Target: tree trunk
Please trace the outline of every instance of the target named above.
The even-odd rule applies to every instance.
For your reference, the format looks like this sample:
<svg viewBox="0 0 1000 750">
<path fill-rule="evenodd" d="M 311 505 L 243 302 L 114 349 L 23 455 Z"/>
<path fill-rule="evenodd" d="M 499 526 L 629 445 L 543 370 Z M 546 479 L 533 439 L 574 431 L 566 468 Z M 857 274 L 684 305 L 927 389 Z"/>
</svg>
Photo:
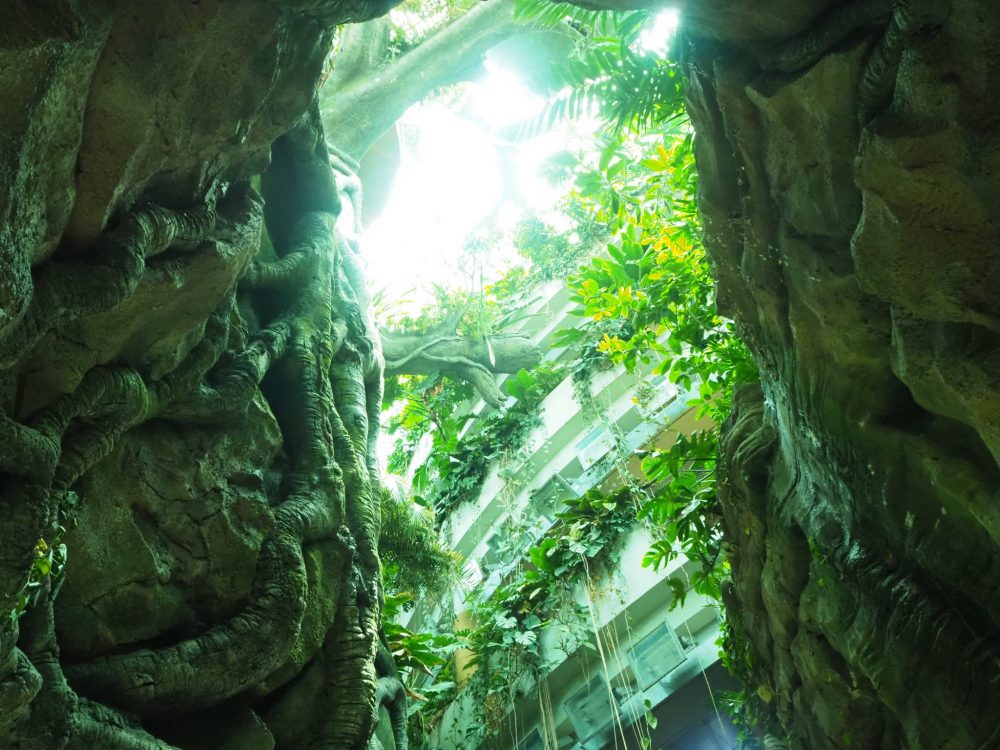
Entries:
<svg viewBox="0 0 1000 750">
<path fill-rule="evenodd" d="M 366 744 L 380 704 L 399 725 L 398 689 L 379 651 L 378 513 L 372 496 L 382 357 L 350 228 L 337 221 L 341 199 L 314 103 L 331 44 L 330 24 L 385 10 L 374 3 L 278 0 L 211 3 L 21 1 L 4 3 L 0 59 L 0 469 L 0 745 L 6 748 L 358 748 Z M 989 748 L 997 745 L 998 523 L 998 266 L 996 202 L 998 11 L 986 0 L 833 3 L 829 0 L 710 1 L 685 7 L 692 37 L 689 95 L 696 125 L 707 238 L 717 266 L 721 305 L 736 317 L 763 369 L 763 390 L 743 392 L 726 435 L 726 509 L 734 578 L 729 611 L 736 644 L 749 645 L 748 678 L 774 698 L 749 700 L 775 740 L 796 748 Z M 325 116 L 355 156 L 451 66 L 443 58 L 476 59 L 499 20 L 452 44 L 443 31 L 387 69 L 363 77 Z M 463 343 L 422 340 L 408 361 L 416 369 L 437 361 L 506 362 L 502 341 Z M 402 87 L 384 117 L 371 102 Z M 384 337 L 395 364 L 409 356 Z"/>
<path fill-rule="evenodd" d="M 398 747 L 405 747 L 405 701 L 391 659 L 380 646 L 379 513 L 375 449 L 383 383 L 382 338 L 374 326 L 357 237 L 358 181 L 345 159 L 330 158 L 315 99 L 330 46 L 329 22 L 367 17 L 376 5 L 246 0 L 236 13 L 226 5 L 18 3 L 0 12 L 16 46 L 1 50 L 0 115 L 8 145 L 0 154 L 0 264 L 0 540 L 0 745 L 10 749 L 357 748 L 367 744 L 380 709 L 390 717 Z M 370 76 L 352 101 L 375 110 L 380 88 L 391 113 L 422 95 L 417 69 L 438 67 L 430 86 L 447 81 L 448 30 L 435 37 L 436 52 L 410 52 L 398 75 L 377 84 Z M 507 33 L 510 8 L 493 2 L 462 27 L 471 35 L 454 48 L 459 75 L 491 39 Z M 393 337 L 392 355 L 418 369 L 430 357 L 461 359 L 487 389 L 482 342 L 436 342 L 409 357 Z M 519 366 L 520 360 L 497 338 L 501 366 Z M 356 134 L 386 125 L 354 125 Z M 260 172 L 260 195 L 249 185 Z"/>
<path fill-rule="evenodd" d="M 8 9 L 5 25 L 22 45 L 8 50 L 1 85 L 6 138 L 0 212 L 4 216 L 0 292 L 0 469 L 2 473 L 0 667 L 0 745 L 6 748 L 357 747 L 366 743 L 375 720 L 381 675 L 376 667 L 381 600 L 374 444 L 381 404 L 382 357 L 356 249 L 336 225 L 342 203 L 313 101 L 332 37 L 317 22 L 367 12 L 331 3 L 246 2 L 237 13 L 227 7 L 94 4 L 79 12 L 61 4 L 23 3 Z M 259 196 L 247 180 L 265 166 Z M 265 224 L 270 255 L 258 256 Z"/>
<path fill-rule="evenodd" d="M 520 335 L 502 334 L 474 340 L 441 332 L 430 331 L 420 334 L 395 334 L 384 331 L 381 336 L 387 375 L 403 374 L 444 374 L 471 382 L 485 401 L 493 407 L 499 407 L 504 399 L 493 378 L 494 373 L 512 373 L 535 366 L 541 361 L 542 353 L 528 338 Z"/>
<path fill-rule="evenodd" d="M 513 21 L 513 0 L 486 0 L 436 32 L 418 46 L 390 62 L 372 65 L 388 51 L 388 35 L 382 22 L 367 24 L 346 36 L 342 50 L 335 61 L 331 82 L 323 98 L 323 117 L 329 139 L 353 159 L 360 160 L 375 141 L 402 116 L 407 109 L 441 87 L 467 79 L 481 65 L 483 56 L 489 49 L 523 27 Z"/>
</svg>

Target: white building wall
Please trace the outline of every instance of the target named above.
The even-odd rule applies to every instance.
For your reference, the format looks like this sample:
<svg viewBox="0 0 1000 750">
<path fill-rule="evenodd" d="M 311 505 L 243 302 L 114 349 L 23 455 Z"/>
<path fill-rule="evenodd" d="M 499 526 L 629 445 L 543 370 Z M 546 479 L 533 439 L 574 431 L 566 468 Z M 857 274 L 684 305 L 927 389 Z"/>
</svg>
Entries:
<svg viewBox="0 0 1000 750">
<path fill-rule="evenodd" d="M 717 662 L 718 618 L 710 600 L 690 592 L 684 605 L 669 611 L 671 596 L 666 580 L 673 575 L 685 576 L 692 566 L 682 555 L 658 573 L 640 564 L 653 539 L 639 523 L 624 539 L 617 571 L 600 577 L 592 586 L 577 586 L 577 602 L 586 605 L 592 619 L 591 641 L 596 650 L 582 649 L 589 657 L 561 652 L 559 645 L 566 633 L 555 626 L 541 636 L 544 654 L 560 662 L 547 677 L 557 732 L 574 750 L 598 750 L 612 739 L 613 724 L 587 736 L 579 736 L 587 723 L 574 716 L 574 695 L 594 679 L 595 665 L 600 664 L 600 674 L 615 687 L 604 706 L 605 718 L 617 715 L 627 726 L 645 713 L 647 705 L 657 706 Z M 694 421 L 687 403 L 691 396 L 659 377 L 654 398 L 643 407 L 633 400 L 640 377 L 650 381 L 648 371 L 637 376 L 616 368 L 595 374 L 591 389 L 599 418 L 579 404 L 569 377 L 557 386 L 541 404 L 541 425 L 530 437 L 515 464 L 491 467 L 477 499 L 453 509 L 444 527 L 445 542 L 469 560 L 474 571 L 489 538 L 510 514 L 523 513 L 532 494 L 559 473 L 581 494 L 593 486 L 620 486 L 626 456 L 666 434 L 678 420 Z M 563 283 L 555 282 L 542 288 L 535 302 L 529 306 L 521 330 L 545 347 L 557 329 L 567 326 L 573 306 Z M 641 686 L 632 647 L 665 626 L 682 645 L 683 659 L 650 685 Z M 460 694 L 436 729 L 431 746 L 443 750 L 467 749 L 466 730 L 476 714 L 467 695 Z M 515 734 L 521 750 L 534 750 L 532 728 L 540 718 L 537 701 L 529 698 L 511 710 L 520 728 Z M 610 432 L 582 449 L 580 443 L 599 426 Z M 594 464 L 604 454 L 604 464 L 615 464 L 610 477 Z M 428 617 L 418 612 L 409 624 L 413 628 Z M 560 350 L 550 350 L 549 358 L 562 357 Z M 455 604 L 461 608 L 461 594 Z"/>
</svg>

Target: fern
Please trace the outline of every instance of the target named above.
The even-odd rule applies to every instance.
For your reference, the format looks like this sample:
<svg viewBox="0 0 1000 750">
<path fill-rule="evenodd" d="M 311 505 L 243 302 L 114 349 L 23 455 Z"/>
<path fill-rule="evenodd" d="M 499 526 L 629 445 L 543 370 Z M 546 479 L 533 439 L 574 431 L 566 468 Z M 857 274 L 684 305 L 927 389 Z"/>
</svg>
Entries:
<svg viewBox="0 0 1000 750">
<path fill-rule="evenodd" d="M 601 35 L 609 35 L 613 33 L 612 29 L 620 25 L 622 16 L 648 16 L 647 11 L 633 11 L 623 14 L 619 11 L 609 10 L 593 10 L 584 8 L 565 2 L 552 2 L 548 0 L 514 0 L 514 20 L 540 27 L 557 28 L 568 25 L 579 30 L 588 29 Z"/>
<path fill-rule="evenodd" d="M 378 549 L 383 565 L 383 577 L 386 590 L 392 593 L 406 592 L 413 597 L 425 594 L 441 595 L 458 576 L 458 556 L 442 545 L 429 519 L 418 512 L 411 502 L 386 488 L 379 488 L 380 511 L 382 520 Z"/>
<path fill-rule="evenodd" d="M 582 35 L 573 58 L 553 64 L 553 75 L 561 88 L 534 117 L 500 130 L 499 137 L 512 141 L 523 141 L 545 132 L 558 122 L 580 118 L 589 114 L 597 116 L 611 131 L 640 130 L 669 121 L 683 113 L 683 90 L 677 64 L 654 55 L 637 52 L 639 37 L 651 17 L 646 11 L 620 12 L 583 10 L 563 3 L 554 4 L 543 0 L 517 0 L 515 8 L 523 17 L 541 25 L 571 24 Z"/>
</svg>

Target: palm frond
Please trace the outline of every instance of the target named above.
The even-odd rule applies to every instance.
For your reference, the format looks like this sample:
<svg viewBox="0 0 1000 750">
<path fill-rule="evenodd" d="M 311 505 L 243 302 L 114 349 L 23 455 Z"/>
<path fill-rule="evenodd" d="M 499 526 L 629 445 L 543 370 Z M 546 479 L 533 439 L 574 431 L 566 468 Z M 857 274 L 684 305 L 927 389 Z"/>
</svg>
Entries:
<svg viewBox="0 0 1000 750">
<path fill-rule="evenodd" d="M 567 24 L 586 33 L 593 32 L 606 35 L 615 27 L 620 24 L 623 17 L 642 16 L 648 15 L 647 11 L 637 11 L 593 10 L 584 8 L 565 2 L 552 2 L 548 0 L 514 0 L 514 16 L 515 20 L 541 27 L 556 28 Z"/>
<path fill-rule="evenodd" d="M 592 114 L 613 130 L 640 129 L 671 120 L 684 111 L 682 77 L 675 62 L 634 50 L 634 39 L 642 26 L 631 27 L 628 36 L 588 37 L 572 59 L 553 65 L 553 73 L 561 88 L 536 115 L 499 131 L 499 136 L 510 141 L 524 141 L 547 131 L 556 123 Z"/>
</svg>

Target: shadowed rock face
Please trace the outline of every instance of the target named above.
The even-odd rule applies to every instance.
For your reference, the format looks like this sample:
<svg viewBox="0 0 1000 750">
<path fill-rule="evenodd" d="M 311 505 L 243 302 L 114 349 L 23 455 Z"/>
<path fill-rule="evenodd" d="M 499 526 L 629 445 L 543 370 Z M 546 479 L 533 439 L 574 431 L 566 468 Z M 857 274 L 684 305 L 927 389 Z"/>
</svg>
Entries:
<svg viewBox="0 0 1000 750">
<path fill-rule="evenodd" d="M 689 106 L 699 131 L 698 154 L 708 244 L 717 266 L 719 305 L 737 320 L 762 369 L 762 387 L 745 390 L 726 432 L 726 513 L 735 579 L 727 598 L 736 639 L 754 653 L 747 670 L 755 710 L 796 748 L 987 748 L 1000 746 L 1000 441 L 1000 243 L 997 208 L 1000 197 L 1000 101 L 994 91 L 1000 72 L 1000 8 L 986 1 L 830 4 L 795 38 L 693 38 Z M 753 3 L 756 26 L 777 27 L 785 15 L 779 3 Z"/>
</svg>

